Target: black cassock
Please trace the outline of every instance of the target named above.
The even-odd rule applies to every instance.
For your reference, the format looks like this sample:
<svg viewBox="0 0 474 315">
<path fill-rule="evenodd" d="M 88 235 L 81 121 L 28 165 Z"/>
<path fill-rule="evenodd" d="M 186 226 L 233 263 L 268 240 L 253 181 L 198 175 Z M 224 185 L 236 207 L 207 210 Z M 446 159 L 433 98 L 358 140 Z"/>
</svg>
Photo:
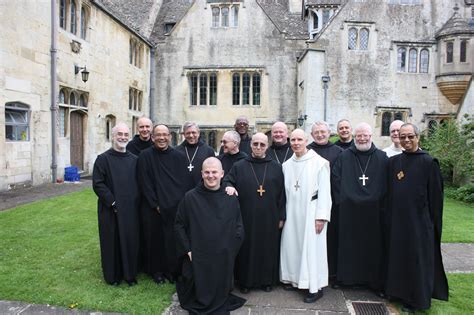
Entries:
<svg viewBox="0 0 474 315">
<path fill-rule="evenodd" d="M 353 146 L 341 153 L 332 168 L 332 185 L 334 198 L 333 202 L 339 207 L 337 271 L 337 280 L 343 284 L 350 285 L 367 285 L 371 288 L 377 290 L 383 289 L 384 240 L 383 225 L 385 215 L 387 166 L 388 159 L 384 151 L 379 150 L 372 144 L 372 148 L 365 152 L 359 151 Z M 361 178 L 365 176 L 365 187 Z"/>
<path fill-rule="evenodd" d="M 442 261 L 440 245 L 442 228 L 443 194 L 443 185 L 437 160 L 424 151 L 420 150 L 413 153 L 404 152 L 391 158 L 389 162 L 389 206 L 388 210 L 389 234 L 388 265 L 386 289 L 387 294 L 400 299 L 407 304 L 418 309 L 426 309 L 430 307 L 432 297 L 437 299 L 448 300 L 448 285 Z"/>
<path fill-rule="evenodd" d="M 139 135 L 135 135 L 132 140 L 128 143 L 126 149 L 132 153 L 137 156 L 141 153 L 140 152 L 152 146 L 153 146 L 153 142 L 151 138 L 147 141 L 144 141 L 140 139 Z"/>
<path fill-rule="evenodd" d="M 244 237 L 244 233 L 238 200 L 235 196 L 228 196 L 222 187 L 216 191 L 211 191 L 204 187 L 203 183 L 199 183 L 197 187 L 187 193 L 179 205 L 175 223 L 175 229 L 177 245 L 177 254 L 182 263 L 182 271 L 176 284 L 177 292 L 181 306 L 192 314 L 229 314 L 229 311 L 236 309 L 244 304 L 245 300 L 231 294 L 232 286 L 232 277 L 234 261 Z M 188 257 L 187 252 L 192 252 L 192 263 Z"/>
<path fill-rule="evenodd" d="M 217 158 L 221 161 L 225 176 L 226 175 L 227 175 L 232 167 L 234 163 L 235 163 L 240 160 L 245 158 L 249 155 L 241 151 L 237 153 L 232 155 L 227 153 L 225 154 L 220 154 Z"/>
<path fill-rule="evenodd" d="M 331 210 L 331 220 L 328 225 L 327 234 L 327 252 L 328 262 L 329 276 L 335 277 L 337 268 L 338 236 L 338 232 L 339 210 L 337 205 L 333 202 Z M 308 146 L 308 149 L 312 149 L 318 154 L 322 157 L 330 162 L 331 169 L 339 156 L 343 150 L 342 148 L 330 142 L 325 145 L 320 145 L 313 142 Z M 331 190 L 331 194 L 333 201 L 334 199 L 333 190 Z"/>
<path fill-rule="evenodd" d="M 237 189 L 246 237 L 238 255 L 235 274 L 240 286 L 250 288 L 277 284 L 279 280 L 279 257 L 280 239 L 279 220 L 286 220 L 284 181 L 283 173 L 280 164 L 268 157 L 258 159 L 248 157 L 235 163 L 228 175 L 223 179 L 224 186 L 231 186 Z M 259 193 L 260 185 L 266 192 Z"/>
<path fill-rule="evenodd" d="M 268 156 L 279 163 L 281 165 L 293 155 L 293 151 L 289 142 L 286 143 L 282 145 L 278 145 L 274 143 L 267 149 L 266 154 Z"/>
<path fill-rule="evenodd" d="M 144 270 L 153 277 L 167 273 L 176 273 L 178 266 L 176 258 L 175 241 L 173 229 L 178 205 L 184 195 L 192 186 L 192 179 L 187 168 L 187 159 L 182 153 L 173 148 L 169 147 L 164 151 L 152 147 L 141 152 L 138 161 L 138 180 L 142 194 L 141 213 L 143 222 L 145 253 Z M 159 206 L 160 214 L 155 210 Z"/>
<path fill-rule="evenodd" d="M 176 147 L 177 150 L 183 152 L 186 157 L 188 162 L 187 170 L 191 173 L 193 180 L 194 187 L 201 181 L 202 177 L 201 171 L 202 169 L 202 164 L 206 158 L 215 156 L 215 153 L 213 149 L 201 140 L 200 140 L 195 144 L 189 144 L 185 139 L 180 145 Z M 189 166 L 192 165 L 192 167 Z"/>
<path fill-rule="evenodd" d="M 349 141 L 351 142 L 343 142 L 339 140 L 337 140 L 334 144 L 338 146 L 344 150 L 345 150 L 349 148 L 353 145 L 354 141 L 354 140 Z"/>
<path fill-rule="evenodd" d="M 98 217 L 101 258 L 103 274 L 107 283 L 111 284 L 122 280 L 131 281 L 135 280 L 137 272 L 139 229 L 138 220 L 139 194 L 136 173 L 137 157 L 128 152 L 124 153 L 111 149 L 98 156 L 94 164 L 93 173 L 93 188 L 98 198 Z"/>
</svg>

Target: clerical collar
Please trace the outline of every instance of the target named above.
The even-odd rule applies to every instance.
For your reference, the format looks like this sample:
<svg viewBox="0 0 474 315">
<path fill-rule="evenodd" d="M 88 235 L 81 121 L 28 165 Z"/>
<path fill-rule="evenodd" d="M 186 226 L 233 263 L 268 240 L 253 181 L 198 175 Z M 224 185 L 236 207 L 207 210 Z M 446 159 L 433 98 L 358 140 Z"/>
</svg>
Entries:
<svg viewBox="0 0 474 315">
<path fill-rule="evenodd" d="M 272 143 L 273 144 L 269 147 L 275 150 L 283 150 L 289 147 L 290 145 L 290 143 L 288 142 L 284 143 L 286 144 L 282 144 Z"/>
<path fill-rule="evenodd" d="M 370 149 L 366 151 L 362 151 L 357 149 L 355 145 L 352 146 L 348 149 L 354 152 L 355 154 L 366 155 L 370 155 L 377 149 L 374 144 L 375 143 L 372 143 Z"/>
<path fill-rule="evenodd" d="M 313 142 L 308 146 L 312 147 L 319 148 L 325 148 L 333 146 L 334 144 L 328 141 L 326 144 L 322 145 L 315 143 L 317 142 Z"/>
<path fill-rule="evenodd" d="M 129 154 L 129 152 L 127 151 L 124 152 L 118 151 L 113 148 L 112 148 L 108 151 L 114 155 L 119 156 L 124 156 Z"/>
<path fill-rule="evenodd" d="M 250 155 L 246 157 L 246 161 L 247 160 L 254 163 L 265 163 L 271 161 L 272 159 L 267 155 L 263 158 L 256 158 Z"/>
<path fill-rule="evenodd" d="M 200 145 L 200 138 L 195 144 L 191 144 L 186 140 L 183 141 L 184 146 L 191 148 L 194 148 Z"/>
</svg>

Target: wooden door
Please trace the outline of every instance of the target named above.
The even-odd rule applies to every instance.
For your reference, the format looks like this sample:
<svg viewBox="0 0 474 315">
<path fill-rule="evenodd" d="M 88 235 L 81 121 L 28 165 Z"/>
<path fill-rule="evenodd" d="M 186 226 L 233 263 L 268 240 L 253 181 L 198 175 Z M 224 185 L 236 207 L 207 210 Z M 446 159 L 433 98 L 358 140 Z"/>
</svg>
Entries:
<svg viewBox="0 0 474 315">
<path fill-rule="evenodd" d="M 70 161 L 71 165 L 78 167 L 79 170 L 83 170 L 84 166 L 84 148 L 83 117 L 83 113 L 76 111 L 72 111 L 70 117 Z"/>
</svg>

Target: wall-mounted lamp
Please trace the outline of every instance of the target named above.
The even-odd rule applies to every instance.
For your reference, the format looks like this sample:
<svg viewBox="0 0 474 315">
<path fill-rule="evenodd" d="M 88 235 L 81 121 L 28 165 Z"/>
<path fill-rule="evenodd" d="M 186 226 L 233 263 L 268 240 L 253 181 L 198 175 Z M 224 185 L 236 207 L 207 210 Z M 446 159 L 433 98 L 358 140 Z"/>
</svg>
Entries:
<svg viewBox="0 0 474 315">
<path fill-rule="evenodd" d="M 89 75 L 89 71 L 87 71 L 86 66 L 82 67 L 75 65 L 74 71 L 76 75 L 80 72 L 81 72 L 82 81 L 87 83 Z"/>
<path fill-rule="evenodd" d="M 301 115 L 297 118 L 298 124 L 301 128 L 302 127 L 304 123 L 307 119 L 307 115 L 299 114 Z"/>
</svg>

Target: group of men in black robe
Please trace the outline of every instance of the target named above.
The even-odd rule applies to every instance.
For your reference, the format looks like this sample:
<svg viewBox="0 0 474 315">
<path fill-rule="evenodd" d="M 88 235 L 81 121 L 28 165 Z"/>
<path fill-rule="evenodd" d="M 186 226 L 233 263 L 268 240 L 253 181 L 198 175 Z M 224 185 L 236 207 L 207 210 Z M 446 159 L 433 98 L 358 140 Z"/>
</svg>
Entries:
<svg viewBox="0 0 474 315">
<path fill-rule="evenodd" d="M 242 248 L 236 251 L 236 264 L 232 266 L 235 278 L 244 294 L 254 287 L 269 291 L 278 283 L 280 230 L 285 220 L 285 195 L 281 165 L 293 155 L 288 139 L 288 127 L 280 121 L 272 125 L 272 145 L 268 146 L 268 137 L 261 133 L 248 136 L 248 119 L 239 116 L 234 126 L 235 130 L 226 132 L 221 141 L 221 152 L 216 162 L 209 163 L 212 175 L 206 175 L 202 166 L 206 159 L 214 156 L 214 151 L 199 138 L 199 127 L 193 123 L 186 123 L 183 127 L 184 142 L 175 148 L 170 147 L 171 135 L 167 125 L 156 125 L 151 131 L 151 120 L 142 118 L 136 123 L 139 133 L 128 145 L 129 150 L 138 150 L 138 158 L 125 149 L 129 134 L 124 124 L 118 124 L 112 132 L 112 149 L 98 156 L 94 169 L 94 189 L 99 198 L 99 227 L 104 278 L 109 284 L 117 284 L 124 280 L 130 285 L 135 284 L 138 267 L 146 272 L 158 283 L 178 281 L 178 292 L 182 306 L 193 312 L 225 308 L 229 310 L 236 305 L 223 298 L 216 305 L 210 293 L 199 290 L 198 279 L 187 277 L 192 259 L 186 237 L 209 239 L 216 235 L 203 231 L 191 232 L 189 218 L 198 215 L 215 191 L 237 196 L 242 220 L 242 232 L 236 232 L 243 241 Z M 370 126 L 364 123 L 357 126 L 353 140 L 350 124 L 346 119 L 338 122 L 339 145 L 331 144 L 329 140 L 330 131 L 327 122 L 317 122 L 312 127 L 311 134 L 314 140 L 308 147 L 330 162 L 333 206 L 327 237 L 329 272 L 334 288 L 341 285 L 364 286 L 400 299 L 408 310 L 429 308 L 431 297 L 447 300 L 447 283 L 442 264 L 440 249 L 442 213 L 442 182 L 437 161 L 418 148 L 419 131 L 413 124 L 404 124 L 399 132 L 403 153 L 390 159 L 372 143 Z M 212 255 L 217 261 L 222 253 L 213 252 L 203 244 L 195 248 L 204 271 L 198 277 L 206 273 Z M 215 182 L 220 167 L 226 176 L 216 189 L 210 189 L 205 183 Z M 190 209 L 190 204 L 179 211 L 187 198 L 205 199 Z M 208 220 L 212 230 L 221 231 L 216 225 L 222 218 L 218 216 L 216 221 Z M 219 282 L 216 287 L 224 286 L 226 292 L 230 283 Z M 230 252 L 221 258 L 230 265 Z M 217 202 L 209 211 L 221 211 Z M 196 294 L 208 301 L 200 305 Z M 221 278 L 226 280 L 229 275 L 224 272 Z M 140 260 L 132 258 L 137 256 L 140 247 Z"/>
</svg>

